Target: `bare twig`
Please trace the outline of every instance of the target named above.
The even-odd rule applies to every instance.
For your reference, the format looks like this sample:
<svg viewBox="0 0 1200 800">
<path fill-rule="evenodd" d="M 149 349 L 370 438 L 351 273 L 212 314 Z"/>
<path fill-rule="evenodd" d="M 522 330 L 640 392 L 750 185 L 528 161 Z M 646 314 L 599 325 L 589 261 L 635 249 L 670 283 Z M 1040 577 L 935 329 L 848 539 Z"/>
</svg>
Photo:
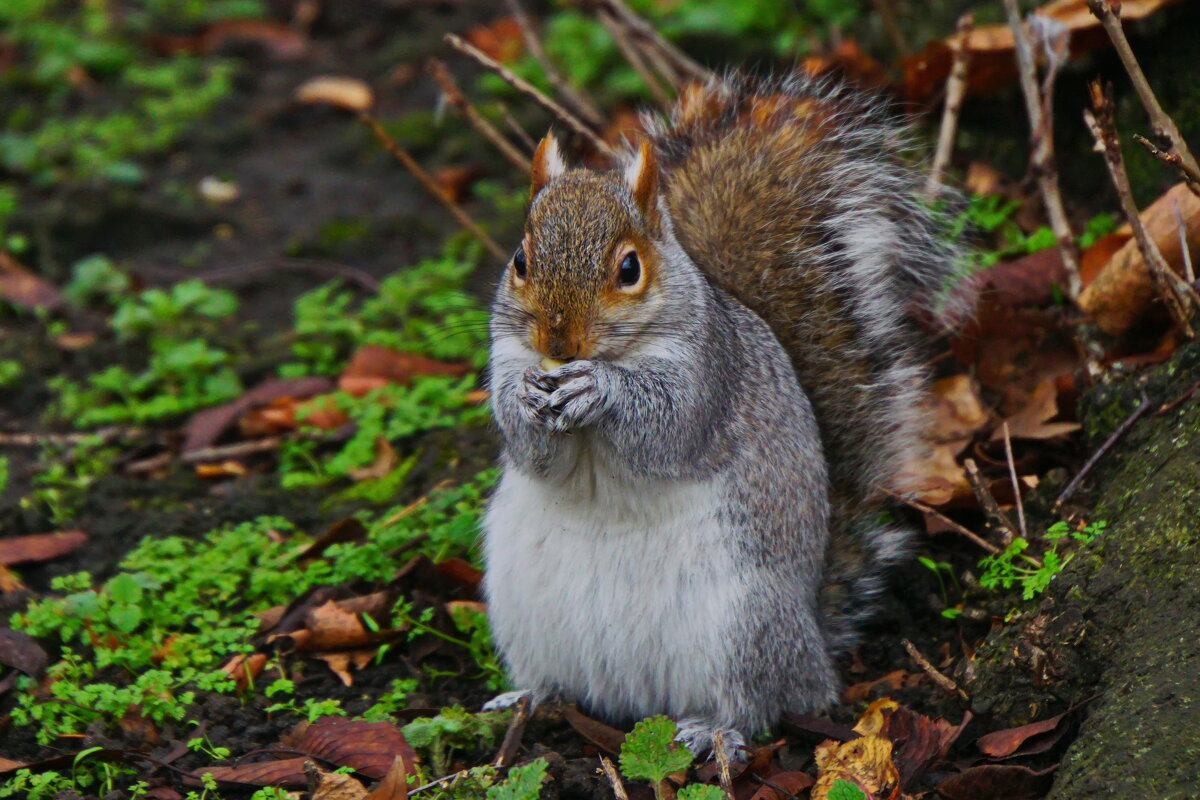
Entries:
<svg viewBox="0 0 1200 800">
<path fill-rule="evenodd" d="M 1200 186 L 1200 174 L 1193 173 L 1177 153 L 1162 150 L 1140 134 L 1133 134 L 1133 139 L 1147 149 L 1152 155 L 1178 170 L 1185 184 L 1195 193 L 1197 192 L 1196 186 Z"/>
<path fill-rule="evenodd" d="M 376 278 L 364 270 L 349 265 L 315 259 L 288 257 L 277 257 L 252 263 L 211 270 L 199 273 L 193 273 L 192 277 L 199 280 L 216 282 L 228 280 L 239 280 L 276 271 L 292 271 L 307 272 L 344 278 L 370 292 L 378 291 L 380 284 Z M 177 269 L 171 269 L 169 274 L 173 277 L 178 275 Z M 167 270 L 163 270 L 163 274 L 167 275 Z"/>
<path fill-rule="evenodd" d="M 508 254 L 456 203 L 439 187 L 433 179 L 406 150 L 385 131 L 377 119 L 365 112 L 360 112 L 359 118 L 371 131 L 389 153 L 404 165 L 430 195 L 450 211 L 460 225 L 481 241 L 492 255 L 498 259 L 505 260 Z"/>
<path fill-rule="evenodd" d="M 585 122 L 560 104 L 469 43 L 452 33 L 447 33 L 444 38 L 453 47 L 494 72 L 517 90 L 528 96 L 545 109 L 572 131 L 588 141 L 594 149 L 603 154 L 611 157 L 615 152 Z"/>
<path fill-rule="evenodd" d="M 973 15 L 968 13 L 960 17 L 957 26 L 957 38 L 953 50 L 953 59 L 951 71 L 947 80 L 944 106 L 936 149 L 925 191 L 929 199 L 934 199 L 939 192 L 950 162 L 956 136 L 959 115 L 962 107 L 967 83 L 969 60 L 968 40 L 973 26 Z M 879 5 L 888 6 L 885 0 Z"/>
<path fill-rule="evenodd" d="M 567 81 L 548 56 L 537 33 L 532 20 L 518 0 L 506 0 L 510 12 L 517 22 L 527 49 L 541 67 L 548 81 L 560 97 L 581 117 L 594 128 L 598 129 L 604 126 L 604 116 L 593 101 Z"/>
<path fill-rule="evenodd" d="M 1173 120 L 1162 108 L 1139 65 L 1125 36 L 1119 16 L 1119 2 L 1115 13 L 1110 0 L 1087 0 L 1088 8 L 1100 20 L 1127 72 L 1143 106 L 1148 114 L 1153 132 L 1161 140 L 1170 144 L 1171 151 L 1179 160 L 1178 167 L 1185 176 L 1186 182 L 1194 194 L 1200 197 L 1200 168 Z"/>
<path fill-rule="evenodd" d="M 666 107 L 670 105 L 670 97 L 650 69 L 641 51 L 626 35 L 626 30 L 615 17 L 606 10 L 602 9 L 598 11 L 597 16 L 626 59 L 642 79 L 643 83 L 661 106 Z"/>
<path fill-rule="evenodd" d="M 718 766 L 718 778 L 721 789 L 725 793 L 727 800 L 735 800 L 732 783 L 730 758 L 726 748 L 724 731 L 719 728 L 714 728 L 713 733 L 712 752 Z"/>
<path fill-rule="evenodd" d="M 528 694 L 520 697 L 514 707 L 513 714 L 501 745 L 491 765 L 498 768 L 509 765 L 515 756 L 529 718 L 531 701 Z"/>
<path fill-rule="evenodd" d="M 1142 401 L 1139 405 L 1112 433 L 1087 461 L 1080 470 L 1059 495 L 1054 504 L 1056 509 L 1060 507 L 1072 497 L 1085 478 L 1100 460 L 1152 406 L 1151 401 L 1144 396 Z"/>
<path fill-rule="evenodd" d="M 981 474 L 974 460 L 967 458 L 963 463 L 968 480 L 981 507 L 1000 533 L 1002 542 L 1005 547 L 1012 543 L 1017 531 L 1012 522 L 1002 510 L 992 494 Z"/>
<path fill-rule="evenodd" d="M 1177 198 L 1172 197 L 1172 210 L 1176 223 L 1181 253 L 1184 269 L 1184 276 L 1187 283 L 1194 286 L 1196 281 L 1187 233 L 1187 227 Z"/>
<path fill-rule="evenodd" d="M 148 430 L 144 428 L 113 426 L 92 431 L 66 434 L 52 433 L 0 432 L 0 446 L 27 447 L 38 447 L 44 445 L 74 446 L 85 442 L 94 440 L 101 444 L 106 444 L 120 439 L 139 438 L 147 434 Z"/>
<path fill-rule="evenodd" d="M 942 689 L 951 694 L 955 694 L 964 700 L 970 700 L 969 695 L 951 679 L 940 672 L 924 657 L 912 642 L 906 639 L 902 639 L 902 644 L 910 656 L 925 673 Z"/>
<path fill-rule="evenodd" d="M 1018 515 L 1018 524 L 1020 535 L 1027 538 L 1027 532 L 1020 484 L 1018 478 L 1014 459 L 1008 422 L 1004 421 L 1002 428 L 1007 463 L 1014 494 L 1016 507 Z"/>
<path fill-rule="evenodd" d="M 886 33 L 891 40 L 896 52 L 901 58 L 905 58 L 911 54 L 911 49 L 897 20 L 895 13 L 893 0 L 871 0 Z"/>
<path fill-rule="evenodd" d="M 1111 94 L 1097 79 L 1090 84 L 1093 111 L 1084 110 L 1084 119 L 1096 142 L 1096 151 L 1102 153 L 1112 181 L 1140 251 L 1149 268 L 1150 273 L 1173 321 L 1188 339 L 1193 338 L 1194 332 L 1190 323 L 1191 313 L 1200 300 L 1191 286 L 1183 283 L 1172 271 L 1155 243 L 1147 233 L 1134 200 L 1125 167 L 1115 124 L 1115 110 Z"/>
<path fill-rule="evenodd" d="M 689 81 L 706 82 L 712 78 L 711 73 L 661 36 L 655 28 L 635 13 L 621 0 L 585 0 L 587 5 L 606 10 L 622 25 L 669 82 L 677 89 Z"/>
<path fill-rule="evenodd" d="M 530 171 L 530 159 L 519 151 L 502 133 L 473 106 L 463 93 L 444 63 L 440 59 L 432 58 L 427 62 L 427 69 L 440 86 L 447 101 L 458 110 L 470 124 L 495 146 L 510 163 L 526 173 Z"/>
<path fill-rule="evenodd" d="M 999 554 L 1002 550 L 979 536 L 964 526 L 944 515 L 931 506 L 915 499 L 909 498 L 885 488 L 883 492 L 898 501 L 910 507 L 934 517 L 952 530 L 968 539 L 981 548 L 992 554 Z"/>
<path fill-rule="evenodd" d="M 1037 178 L 1045 209 L 1067 272 L 1068 287 L 1072 300 L 1077 300 L 1081 289 L 1078 258 L 1074 236 L 1063 205 L 1054 158 L 1052 107 L 1052 88 L 1059 67 L 1065 62 L 1069 31 L 1065 25 L 1033 14 L 1031 20 L 1038 20 L 1039 40 L 1047 57 L 1046 72 L 1040 90 L 1037 79 L 1037 69 L 1029 31 L 1020 19 L 1017 0 L 1004 0 L 1005 11 L 1014 35 L 1014 43 L 1022 90 L 1031 127 L 1031 166 Z M 1051 25 L 1058 25 L 1060 29 L 1050 30 Z"/>
<path fill-rule="evenodd" d="M 506 123 L 526 148 L 527 152 L 531 154 L 536 150 L 537 143 L 516 119 L 505 105 L 501 104 L 501 111 Z"/>
<path fill-rule="evenodd" d="M 617 800 L 630 800 L 621 778 L 611 760 L 604 756 L 600 756 L 600 761 L 604 772 L 609 782 L 612 787 Z"/>
<path fill-rule="evenodd" d="M 244 456 L 276 450 L 282 443 L 284 438 L 277 436 L 271 436 L 222 446 L 201 448 L 181 454 L 180 461 L 188 464 L 235 459 Z"/>
</svg>

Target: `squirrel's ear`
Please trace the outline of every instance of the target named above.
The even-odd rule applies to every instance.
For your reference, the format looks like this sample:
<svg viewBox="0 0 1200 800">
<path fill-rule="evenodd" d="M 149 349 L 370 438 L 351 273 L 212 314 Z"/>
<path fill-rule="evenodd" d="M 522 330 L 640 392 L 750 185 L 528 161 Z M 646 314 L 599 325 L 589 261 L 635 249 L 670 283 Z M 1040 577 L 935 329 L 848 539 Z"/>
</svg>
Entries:
<svg viewBox="0 0 1200 800">
<path fill-rule="evenodd" d="M 563 174 L 567 170 L 555 137 L 549 132 L 540 142 L 532 159 L 531 168 L 532 181 L 530 195 L 531 200 L 550 182 Z"/>
<path fill-rule="evenodd" d="M 624 175 L 628 186 L 638 207 L 644 215 L 652 215 L 655 208 L 658 185 L 658 167 L 652 144 L 647 140 L 643 140 L 636 157 L 625 168 Z"/>
</svg>

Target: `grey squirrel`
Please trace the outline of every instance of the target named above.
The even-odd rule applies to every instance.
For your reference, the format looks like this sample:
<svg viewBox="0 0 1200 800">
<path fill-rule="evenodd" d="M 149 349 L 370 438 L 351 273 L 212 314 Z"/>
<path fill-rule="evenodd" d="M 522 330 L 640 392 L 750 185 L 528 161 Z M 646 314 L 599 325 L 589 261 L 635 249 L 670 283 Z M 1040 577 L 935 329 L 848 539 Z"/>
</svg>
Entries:
<svg viewBox="0 0 1200 800">
<path fill-rule="evenodd" d="M 609 719 L 629 721 L 662 712 L 679 722 L 681 740 L 698 753 L 709 748 L 716 728 L 733 748 L 789 712 L 819 711 L 838 697 L 835 656 L 851 644 L 891 565 L 904 555 L 911 530 L 892 516 L 884 492 L 919 446 L 924 373 L 906 306 L 931 306 L 954 276 L 955 248 L 939 234 L 938 216 L 918 199 L 922 178 L 897 157 L 906 133 L 878 102 L 852 89 L 799 77 L 763 80 L 733 76 L 683 90 L 669 121 L 651 121 L 647 138 L 621 155 L 624 168 L 607 172 L 568 168 L 551 134 L 536 149 L 526 233 L 501 278 L 492 314 L 490 365 L 493 413 L 503 436 L 503 472 L 484 521 L 485 589 L 494 638 L 518 690 L 488 705 L 502 707 L 522 695 L 570 697 Z"/>
</svg>

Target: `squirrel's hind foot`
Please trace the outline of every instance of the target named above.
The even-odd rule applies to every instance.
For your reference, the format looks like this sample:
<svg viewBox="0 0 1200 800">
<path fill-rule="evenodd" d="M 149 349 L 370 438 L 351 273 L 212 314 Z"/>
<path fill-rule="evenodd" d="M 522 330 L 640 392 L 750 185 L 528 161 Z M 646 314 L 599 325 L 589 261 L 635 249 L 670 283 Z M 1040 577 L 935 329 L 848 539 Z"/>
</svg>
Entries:
<svg viewBox="0 0 1200 800">
<path fill-rule="evenodd" d="M 483 704 L 481 711 L 499 711 L 514 708 L 525 698 L 529 701 L 528 710 L 531 714 L 544 697 L 531 690 L 517 690 L 500 694 Z"/>
<path fill-rule="evenodd" d="M 733 763 L 747 760 L 748 750 L 746 738 L 736 730 L 716 727 L 696 717 L 677 721 L 678 731 L 675 739 L 692 751 L 694 755 L 699 756 L 707 753 L 710 759 L 715 758 L 714 741 L 716 732 L 720 731 L 726 757 Z"/>
</svg>

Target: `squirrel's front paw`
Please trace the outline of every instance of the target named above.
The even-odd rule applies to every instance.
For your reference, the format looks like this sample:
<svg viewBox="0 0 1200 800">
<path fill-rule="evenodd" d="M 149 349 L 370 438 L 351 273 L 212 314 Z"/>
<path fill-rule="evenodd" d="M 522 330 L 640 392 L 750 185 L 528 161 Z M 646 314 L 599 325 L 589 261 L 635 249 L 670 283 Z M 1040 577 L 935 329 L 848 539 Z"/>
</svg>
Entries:
<svg viewBox="0 0 1200 800">
<path fill-rule="evenodd" d="M 526 369 L 517 390 L 518 408 L 530 423 L 549 425 L 557 414 L 551 407 L 549 399 L 558 386 L 546 374 L 532 367 Z"/>
<path fill-rule="evenodd" d="M 549 406 L 555 415 L 552 429 L 562 432 L 594 423 L 603 411 L 609 377 L 603 364 L 591 361 L 576 361 L 560 366 L 546 375 L 558 386 L 549 396 Z"/>
</svg>

